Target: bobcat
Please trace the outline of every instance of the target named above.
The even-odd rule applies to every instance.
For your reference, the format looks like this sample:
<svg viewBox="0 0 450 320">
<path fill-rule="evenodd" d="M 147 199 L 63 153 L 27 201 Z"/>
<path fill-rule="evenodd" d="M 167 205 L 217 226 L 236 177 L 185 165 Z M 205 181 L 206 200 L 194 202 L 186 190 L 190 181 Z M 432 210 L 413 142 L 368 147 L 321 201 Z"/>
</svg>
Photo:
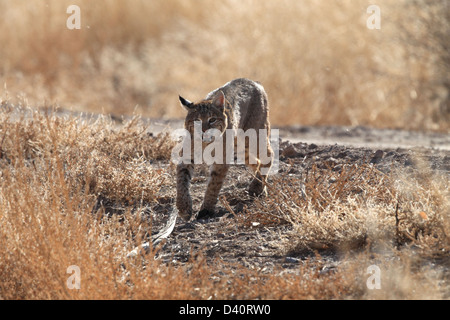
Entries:
<svg viewBox="0 0 450 320">
<path fill-rule="evenodd" d="M 209 93 L 204 100 L 194 103 L 180 96 L 181 105 L 188 111 L 185 121 L 185 128 L 193 138 L 196 121 L 198 129 L 201 120 L 201 129 L 204 134 L 210 129 L 216 129 L 220 131 L 221 137 L 225 141 L 228 136 L 224 134 L 227 129 L 244 130 L 253 129 L 257 131 L 264 128 L 265 150 L 261 150 L 260 135 L 257 135 L 257 151 L 249 145 L 249 141 L 245 140 L 245 164 L 250 167 L 254 174 L 254 178 L 249 187 L 249 193 L 254 196 L 266 194 L 266 189 L 265 185 L 267 173 L 272 164 L 273 154 L 269 139 L 270 133 L 269 111 L 267 94 L 260 83 L 247 79 L 242 78 L 231 81 L 219 88 Z M 176 204 L 179 215 L 184 219 L 189 221 L 192 216 L 192 201 L 189 190 L 194 165 L 193 156 L 190 156 L 189 161 L 177 164 L 177 193 Z M 212 163 L 210 170 L 210 177 L 208 181 L 203 203 L 196 219 L 205 218 L 212 215 L 229 166 L 229 163 Z M 270 161 L 260 162 L 262 151 L 269 157 Z M 209 144 L 203 140 L 202 145 L 202 151 Z M 225 147 L 223 153 L 226 158 Z"/>
</svg>

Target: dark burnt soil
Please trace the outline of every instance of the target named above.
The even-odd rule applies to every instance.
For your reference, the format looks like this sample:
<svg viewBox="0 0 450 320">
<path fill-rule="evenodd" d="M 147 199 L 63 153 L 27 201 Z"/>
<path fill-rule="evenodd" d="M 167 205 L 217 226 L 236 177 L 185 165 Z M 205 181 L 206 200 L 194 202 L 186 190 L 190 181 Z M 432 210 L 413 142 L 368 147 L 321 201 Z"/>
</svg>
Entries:
<svg viewBox="0 0 450 320">
<path fill-rule="evenodd" d="M 281 269 L 285 272 L 294 272 L 304 259 L 317 257 L 313 251 L 295 255 L 285 251 L 285 247 L 280 241 L 280 236 L 290 228 L 287 223 L 273 226 L 247 225 L 240 224 L 238 216 L 244 214 L 243 207 L 251 210 L 253 200 L 246 192 L 251 176 L 245 167 L 236 165 L 231 167 L 221 194 L 229 204 L 228 210 L 219 200 L 216 215 L 206 220 L 197 220 L 186 222 L 179 218 L 172 234 L 159 248 L 157 257 L 166 263 L 181 264 L 189 262 L 195 254 L 201 252 L 207 259 L 208 263 L 237 264 L 263 272 L 270 272 Z M 346 164 L 368 164 L 387 174 L 395 168 L 405 168 L 409 170 L 420 170 L 427 166 L 440 174 L 450 176 L 450 151 L 445 149 L 449 146 L 447 136 L 443 134 L 427 136 L 426 147 L 420 147 L 421 140 L 412 139 L 416 146 L 411 148 L 407 147 L 408 143 L 398 143 L 399 147 L 392 148 L 388 146 L 397 143 L 389 135 L 393 134 L 398 137 L 398 131 L 386 131 L 387 136 L 368 147 L 356 147 L 347 142 L 340 144 L 326 144 L 332 137 L 330 128 L 321 128 L 322 135 L 315 135 L 315 143 L 293 142 L 286 140 L 280 140 L 279 167 L 279 174 L 287 173 L 300 175 L 314 166 L 339 171 Z M 151 212 L 154 234 L 163 227 L 170 211 L 174 207 L 175 189 L 175 175 L 172 167 L 173 184 L 164 188 L 158 200 L 158 204 L 150 206 L 146 212 Z M 198 166 L 190 188 L 194 204 L 194 210 L 198 210 L 201 204 L 206 185 L 208 169 L 203 166 Z M 335 132 L 339 141 L 339 131 L 346 137 L 358 141 L 357 145 L 364 145 L 368 136 L 375 137 L 382 135 L 383 130 L 378 130 L 376 135 L 366 133 L 362 134 L 361 129 L 351 132 L 344 128 L 337 128 Z M 332 270 L 336 264 L 341 263 L 338 252 L 322 252 L 320 256 L 323 271 Z M 303 136 L 297 127 L 280 131 L 294 141 L 309 137 Z M 432 148 L 429 141 L 438 141 L 434 146 L 443 146 L 443 148 Z M 304 133 L 309 134 L 318 128 L 304 129 Z M 168 167 L 166 163 L 158 163 L 159 166 Z M 360 135 L 359 141 L 354 135 Z"/>
</svg>

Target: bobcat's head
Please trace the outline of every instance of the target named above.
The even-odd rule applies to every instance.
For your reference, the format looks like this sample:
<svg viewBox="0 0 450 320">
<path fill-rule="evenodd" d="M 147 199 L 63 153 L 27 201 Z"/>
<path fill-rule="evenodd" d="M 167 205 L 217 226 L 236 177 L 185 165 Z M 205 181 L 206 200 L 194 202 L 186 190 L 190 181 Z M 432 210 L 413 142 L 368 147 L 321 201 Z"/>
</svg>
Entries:
<svg viewBox="0 0 450 320">
<path fill-rule="evenodd" d="M 229 103 L 225 98 L 223 92 L 219 90 L 211 100 L 204 100 L 198 103 L 194 103 L 180 96 L 179 98 L 182 106 L 188 111 L 185 121 L 185 128 L 190 132 L 191 136 L 194 134 L 194 125 L 197 120 L 201 122 L 202 133 L 203 133 L 210 129 L 216 129 L 223 133 L 226 129 L 228 125 L 228 118 L 225 111 L 229 107 Z"/>
</svg>

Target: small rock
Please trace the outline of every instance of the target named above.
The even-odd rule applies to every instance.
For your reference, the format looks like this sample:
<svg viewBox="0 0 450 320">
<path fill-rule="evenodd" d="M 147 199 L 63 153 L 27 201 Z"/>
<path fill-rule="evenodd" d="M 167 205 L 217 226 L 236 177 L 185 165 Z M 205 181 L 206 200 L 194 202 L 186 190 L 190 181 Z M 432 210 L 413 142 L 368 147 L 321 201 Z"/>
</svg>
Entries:
<svg viewBox="0 0 450 320">
<path fill-rule="evenodd" d="M 412 166 L 414 164 L 413 160 L 409 157 L 408 156 L 405 160 L 404 165 L 407 166 Z"/>
<path fill-rule="evenodd" d="M 292 257 L 286 257 L 285 260 L 285 262 L 290 263 L 297 263 L 301 260 L 300 259 Z"/>
<path fill-rule="evenodd" d="M 379 163 L 382 158 L 383 158 L 384 152 L 381 150 L 377 150 L 373 156 L 370 162 L 371 164 L 375 164 Z"/>
<path fill-rule="evenodd" d="M 341 159 L 346 157 L 347 155 L 347 153 L 345 152 L 340 152 L 336 157 L 336 158 Z"/>
<path fill-rule="evenodd" d="M 282 156 L 289 158 L 296 157 L 300 156 L 302 154 L 292 145 L 288 145 L 282 152 Z"/>
</svg>

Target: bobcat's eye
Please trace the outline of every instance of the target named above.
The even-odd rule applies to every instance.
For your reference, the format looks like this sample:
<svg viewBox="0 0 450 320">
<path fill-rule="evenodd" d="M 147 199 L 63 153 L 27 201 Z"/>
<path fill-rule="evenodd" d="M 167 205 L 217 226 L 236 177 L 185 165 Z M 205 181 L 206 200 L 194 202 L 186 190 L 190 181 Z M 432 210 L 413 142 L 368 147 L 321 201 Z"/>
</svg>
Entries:
<svg viewBox="0 0 450 320">
<path fill-rule="evenodd" d="M 209 124 L 214 124 L 217 120 L 217 118 L 211 118 L 208 120 Z"/>
</svg>

